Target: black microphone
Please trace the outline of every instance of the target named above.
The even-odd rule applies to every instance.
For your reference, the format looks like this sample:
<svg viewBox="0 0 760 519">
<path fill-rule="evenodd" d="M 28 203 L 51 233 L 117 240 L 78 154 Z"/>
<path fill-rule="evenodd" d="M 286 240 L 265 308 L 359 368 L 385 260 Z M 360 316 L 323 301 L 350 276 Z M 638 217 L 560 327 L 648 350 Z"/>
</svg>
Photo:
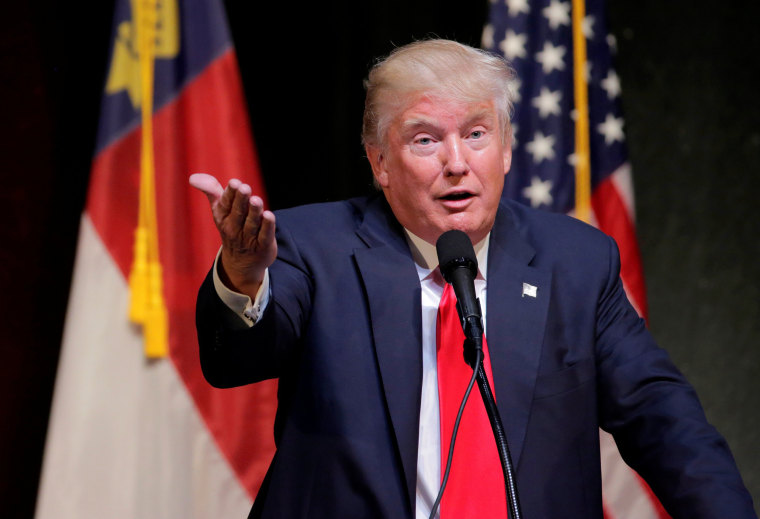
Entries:
<svg viewBox="0 0 760 519">
<path fill-rule="evenodd" d="M 479 301 L 475 294 L 474 283 L 478 268 L 477 261 L 473 246 L 469 238 L 464 232 L 457 230 L 451 230 L 442 234 L 436 242 L 436 248 L 441 272 L 445 280 L 452 284 L 457 300 L 457 307 L 462 324 L 465 336 L 474 348 L 482 349 L 483 326 L 481 309 Z M 469 354 L 466 360 L 470 363 Z"/>
</svg>

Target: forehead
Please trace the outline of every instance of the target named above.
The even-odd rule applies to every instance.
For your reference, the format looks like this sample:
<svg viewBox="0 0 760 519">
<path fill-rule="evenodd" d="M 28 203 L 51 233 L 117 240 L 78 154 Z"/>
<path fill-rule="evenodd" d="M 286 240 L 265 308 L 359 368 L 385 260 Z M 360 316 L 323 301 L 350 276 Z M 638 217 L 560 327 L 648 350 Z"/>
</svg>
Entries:
<svg viewBox="0 0 760 519">
<path fill-rule="evenodd" d="M 461 126 L 475 124 L 483 124 L 494 128 L 498 122 L 497 112 L 493 101 L 482 100 L 478 101 L 462 101 L 444 97 L 425 95 L 418 95 L 413 97 L 403 106 L 394 119 L 392 125 L 397 131 L 404 132 L 422 127 Z"/>
</svg>

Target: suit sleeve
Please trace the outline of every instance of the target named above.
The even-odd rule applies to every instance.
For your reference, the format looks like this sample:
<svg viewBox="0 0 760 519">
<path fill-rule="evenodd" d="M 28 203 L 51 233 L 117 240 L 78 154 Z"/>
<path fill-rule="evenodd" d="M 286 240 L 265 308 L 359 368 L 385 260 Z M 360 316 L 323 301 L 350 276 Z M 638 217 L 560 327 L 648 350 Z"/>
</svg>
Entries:
<svg viewBox="0 0 760 519">
<path fill-rule="evenodd" d="M 303 329 L 310 313 L 312 286 L 311 278 L 291 235 L 280 226 L 277 230 L 278 257 L 269 270 L 270 282 L 272 296 L 258 323 L 250 328 L 220 299 L 214 286 L 212 270 L 206 277 L 200 288 L 196 306 L 196 318 L 201 366 L 204 376 L 211 385 L 221 388 L 234 387 L 278 377 L 298 348 Z"/>
<path fill-rule="evenodd" d="M 596 332 L 600 425 L 614 436 L 623 459 L 645 479 L 673 518 L 756 518 L 751 498 L 742 481 L 726 441 L 707 420 L 694 389 L 674 365 L 665 351 L 657 346 L 626 297 L 619 276 L 619 256 L 614 241 L 610 240 L 609 278 L 599 298 Z"/>
</svg>

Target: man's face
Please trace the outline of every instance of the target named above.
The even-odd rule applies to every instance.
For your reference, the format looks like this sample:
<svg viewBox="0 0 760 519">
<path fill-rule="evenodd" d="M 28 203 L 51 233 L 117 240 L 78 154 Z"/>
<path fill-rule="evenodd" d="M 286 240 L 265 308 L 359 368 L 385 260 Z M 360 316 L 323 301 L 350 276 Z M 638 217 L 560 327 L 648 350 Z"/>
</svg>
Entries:
<svg viewBox="0 0 760 519">
<path fill-rule="evenodd" d="M 511 164 L 511 147 L 502 143 L 502 132 L 493 102 L 468 103 L 432 97 L 417 96 L 392 121 L 387 132 L 385 149 L 368 146 L 367 151 L 374 175 L 382 189 L 396 217 L 403 226 L 430 243 L 434 243 L 443 232 L 453 229 L 463 230 L 475 244 L 485 237 L 493 225 L 506 174 Z"/>
</svg>

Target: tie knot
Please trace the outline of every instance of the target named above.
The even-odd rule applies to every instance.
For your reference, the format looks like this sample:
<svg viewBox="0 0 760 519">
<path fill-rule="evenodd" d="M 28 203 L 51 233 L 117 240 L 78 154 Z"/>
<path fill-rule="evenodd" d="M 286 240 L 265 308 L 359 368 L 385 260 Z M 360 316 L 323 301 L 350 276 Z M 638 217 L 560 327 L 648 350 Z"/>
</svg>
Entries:
<svg viewBox="0 0 760 519">
<path fill-rule="evenodd" d="M 438 286 L 442 287 L 445 287 L 447 283 L 446 282 L 440 269 L 440 266 L 436 266 L 436 267 L 432 272 L 431 277 L 432 275 L 432 279 Z"/>
</svg>

